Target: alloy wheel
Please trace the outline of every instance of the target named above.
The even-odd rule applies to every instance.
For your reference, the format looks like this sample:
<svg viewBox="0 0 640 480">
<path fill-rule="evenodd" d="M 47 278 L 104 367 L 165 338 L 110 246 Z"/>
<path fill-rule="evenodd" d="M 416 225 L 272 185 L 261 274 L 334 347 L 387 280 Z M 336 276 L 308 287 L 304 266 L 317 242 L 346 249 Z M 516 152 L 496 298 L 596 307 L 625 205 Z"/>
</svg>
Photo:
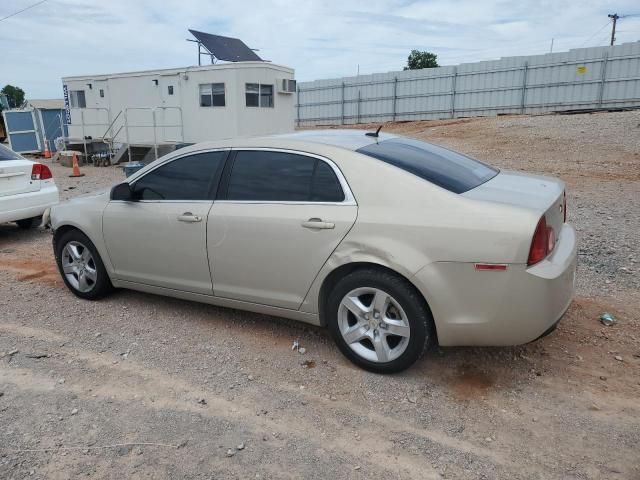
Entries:
<svg viewBox="0 0 640 480">
<path fill-rule="evenodd" d="M 344 296 L 339 306 L 338 317 L 338 326 L 344 340 L 351 349 L 362 358 L 375 363 L 385 363 L 395 360 L 403 354 L 409 344 L 410 334 L 410 325 L 406 314 L 400 305 L 392 296 L 380 289 L 368 287 L 363 287 L 352 290 Z"/>
<path fill-rule="evenodd" d="M 91 291 L 95 286 L 97 279 L 97 269 L 95 261 L 91 252 L 86 246 L 77 241 L 71 241 L 65 245 L 62 254 L 62 269 L 67 280 L 72 287 L 77 290 L 84 293 Z"/>
</svg>

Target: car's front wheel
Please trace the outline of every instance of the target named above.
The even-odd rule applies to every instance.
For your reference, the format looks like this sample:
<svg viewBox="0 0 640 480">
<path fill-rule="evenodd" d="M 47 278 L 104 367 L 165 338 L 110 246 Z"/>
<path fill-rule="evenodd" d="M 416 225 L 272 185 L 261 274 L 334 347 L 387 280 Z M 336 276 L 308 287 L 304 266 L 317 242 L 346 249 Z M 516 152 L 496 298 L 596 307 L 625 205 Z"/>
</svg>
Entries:
<svg viewBox="0 0 640 480">
<path fill-rule="evenodd" d="M 81 298 L 92 300 L 98 299 L 110 293 L 113 288 L 103 263 L 94 245 L 88 237 L 78 230 L 73 229 L 63 233 L 55 241 L 55 254 L 58 267 L 63 280 L 69 289 L 76 295 Z"/>
<path fill-rule="evenodd" d="M 357 270 L 338 281 L 329 295 L 326 307 L 327 324 L 339 348 L 353 363 L 367 370 L 379 373 L 391 373 L 404 370 L 417 361 L 426 350 L 433 337 L 431 313 L 417 290 L 406 280 L 389 272 L 374 270 Z"/>
</svg>

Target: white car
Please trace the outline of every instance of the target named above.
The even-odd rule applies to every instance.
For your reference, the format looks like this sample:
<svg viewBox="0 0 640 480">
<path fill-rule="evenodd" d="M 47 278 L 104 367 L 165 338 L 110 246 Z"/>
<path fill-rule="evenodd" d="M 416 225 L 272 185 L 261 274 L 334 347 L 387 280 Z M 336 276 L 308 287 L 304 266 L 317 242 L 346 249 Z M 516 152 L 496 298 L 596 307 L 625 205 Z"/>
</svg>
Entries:
<svg viewBox="0 0 640 480">
<path fill-rule="evenodd" d="M 59 201 L 59 193 L 50 170 L 46 165 L 28 160 L 4 146 L 0 144 L 0 223 L 15 222 L 22 228 L 26 229 L 38 225 L 44 212 Z"/>
<path fill-rule="evenodd" d="M 406 138 L 356 130 L 331 130 L 197 144 L 160 158 L 109 191 L 67 202 L 51 209 L 55 256 L 63 279 L 74 294 L 85 299 L 99 299 L 115 286 L 285 317 L 328 327 L 341 351 L 358 366 L 377 372 L 394 372 L 409 367 L 433 341 L 443 345 L 505 346 L 531 342 L 552 330 L 572 301 L 576 260 L 576 234 L 567 222 L 564 183 L 551 178 L 500 170 L 441 147 Z"/>
</svg>

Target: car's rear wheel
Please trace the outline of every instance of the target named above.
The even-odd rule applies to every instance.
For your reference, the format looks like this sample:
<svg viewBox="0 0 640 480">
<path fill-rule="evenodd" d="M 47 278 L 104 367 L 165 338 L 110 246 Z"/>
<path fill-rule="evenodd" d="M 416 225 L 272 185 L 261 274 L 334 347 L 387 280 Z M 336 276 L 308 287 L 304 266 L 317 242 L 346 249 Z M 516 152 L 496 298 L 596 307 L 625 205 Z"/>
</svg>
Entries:
<svg viewBox="0 0 640 480">
<path fill-rule="evenodd" d="M 367 370 L 379 373 L 391 373 L 401 371 L 412 365 L 423 355 L 432 339 L 432 319 L 428 308 L 417 290 L 406 280 L 389 272 L 366 269 L 353 272 L 339 280 L 329 295 L 326 306 L 327 324 L 338 346 L 344 355 L 357 365 Z"/>
<path fill-rule="evenodd" d="M 55 242 L 55 251 L 57 264 L 63 280 L 69 289 L 76 295 L 81 298 L 93 300 L 101 298 L 111 292 L 113 288 L 103 263 L 94 245 L 87 236 L 78 230 L 73 229 L 63 233 Z"/>
<path fill-rule="evenodd" d="M 29 229 L 37 226 L 41 223 L 42 219 L 42 217 L 38 216 L 40 217 L 34 217 L 25 219 L 17 220 L 16 222 L 18 226 L 22 229 Z"/>
</svg>

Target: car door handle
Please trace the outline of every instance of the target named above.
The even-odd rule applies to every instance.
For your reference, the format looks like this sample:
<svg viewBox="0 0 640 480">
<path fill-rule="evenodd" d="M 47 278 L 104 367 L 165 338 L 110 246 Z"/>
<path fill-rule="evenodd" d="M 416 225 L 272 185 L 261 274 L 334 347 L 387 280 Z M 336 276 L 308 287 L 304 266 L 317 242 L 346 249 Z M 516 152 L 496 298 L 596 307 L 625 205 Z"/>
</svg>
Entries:
<svg viewBox="0 0 640 480">
<path fill-rule="evenodd" d="M 307 221 L 302 222 L 302 227 L 310 229 L 334 229 L 336 224 L 329 222 L 325 222 L 321 220 L 323 219 L 317 218 L 312 218 Z"/>
<path fill-rule="evenodd" d="M 189 223 L 201 222 L 202 221 L 202 217 L 197 215 L 194 215 L 190 212 L 186 212 L 177 217 L 178 221 Z"/>
</svg>

